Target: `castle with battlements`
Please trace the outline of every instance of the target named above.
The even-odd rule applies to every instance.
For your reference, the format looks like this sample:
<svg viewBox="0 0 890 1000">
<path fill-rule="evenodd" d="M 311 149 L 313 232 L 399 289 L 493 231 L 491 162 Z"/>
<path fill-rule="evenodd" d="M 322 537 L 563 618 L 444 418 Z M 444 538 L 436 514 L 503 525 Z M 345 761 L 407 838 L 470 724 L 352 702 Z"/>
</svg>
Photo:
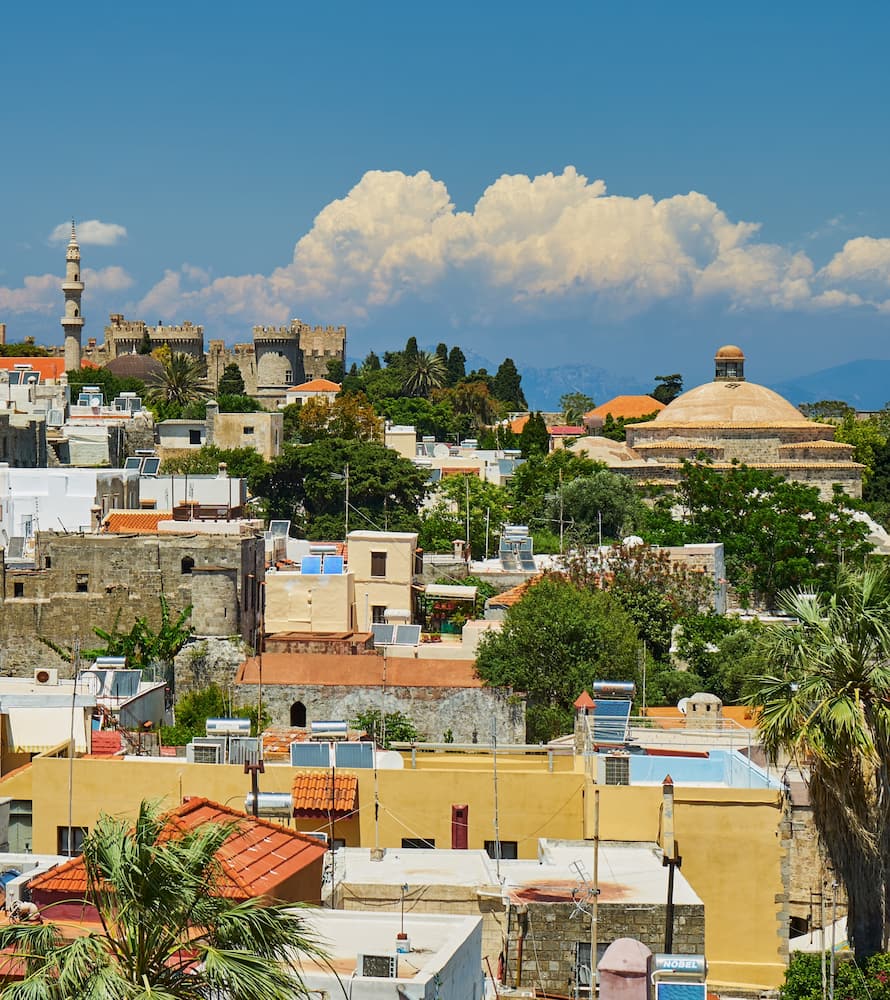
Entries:
<svg viewBox="0 0 890 1000">
<path fill-rule="evenodd" d="M 82 345 L 83 316 L 81 310 L 81 299 L 84 288 L 81 272 L 80 250 L 73 221 L 71 237 L 66 250 L 66 274 L 62 286 L 65 302 L 65 313 L 61 320 L 64 332 L 64 346 L 53 353 L 65 356 L 66 370 L 80 368 L 83 359 L 101 368 L 122 356 L 140 354 L 166 345 L 173 352 L 187 354 L 206 363 L 208 388 L 215 391 L 226 366 L 233 363 L 238 366 L 245 384 L 245 391 L 273 408 L 289 388 L 315 378 L 327 378 L 329 361 L 345 362 L 346 326 L 311 326 L 296 318 L 287 326 L 253 326 L 253 343 L 236 344 L 229 349 L 222 340 L 211 340 L 205 351 L 203 326 L 185 322 L 180 325 L 149 325 L 141 320 L 128 320 L 121 314 L 112 314 L 104 332 L 104 342 L 100 345 L 96 338 L 90 338 Z"/>
</svg>

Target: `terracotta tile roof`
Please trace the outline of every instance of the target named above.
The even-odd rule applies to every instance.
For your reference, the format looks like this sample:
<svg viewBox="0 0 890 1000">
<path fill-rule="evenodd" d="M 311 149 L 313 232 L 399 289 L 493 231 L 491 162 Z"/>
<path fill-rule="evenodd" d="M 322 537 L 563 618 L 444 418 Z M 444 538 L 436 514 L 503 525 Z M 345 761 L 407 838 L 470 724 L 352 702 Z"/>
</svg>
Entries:
<svg viewBox="0 0 890 1000">
<path fill-rule="evenodd" d="M 378 654 L 266 653 L 262 657 L 262 681 L 264 685 L 379 687 L 384 683 L 384 658 Z M 483 683 L 476 673 L 474 660 L 406 658 L 389 656 L 386 662 L 386 687 L 433 688 L 481 688 Z M 255 657 L 243 662 L 236 675 L 236 684 L 257 684 L 259 679 L 258 661 Z"/>
<path fill-rule="evenodd" d="M 158 524 L 162 521 L 168 521 L 173 519 L 172 511 L 148 511 L 116 510 L 108 513 L 103 520 L 103 530 L 109 533 L 121 533 L 154 534 L 158 532 Z"/>
<path fill-rule="evenodd" d="M 288 393 L 305 392 L 339 392 L 341 387 L 339 384 L 324 378 L 317 378 L 288 389 Z"/>
<path fill-rule="evenodd" d="M 500 594 L 492 596 L 486 603 L 490 607 L 512 607 L 520 601 L 530 587 L 537 583 L 541 578 L 541 573 L 507 590 Z"/>
<path fill-rule="evenodd" d="M 551 436 L 580 436 L 586 434 L 586 428 L 582 426 L 572 425 L 552 425 L 547 428 Z"/>
<path fill-rule="evenodd" d="M 584 418 L 599 417 L 604 419 L 610 413 L 614 419 L 623 418 L 639 418 L 665 409 L 665 404 L 648 395 L 619 395 L 586 413 Z"/>
<path fill-rule="evenodd" d="M 442 478 L 460 475 L 473 475 L 482 478 L 482 469 L 478 464 L 471 466 L 459 466 L 445 467 L 441 468 L 441 474 Z"/>
<path fill-rule="evenodd" d="M 350 813 L 357 807 L 358 779 L 356 775 L 338 773 L 334 775 L 333 802 L 333 809 L 331 809 L 331 772 L 325 769 L 311 772 L 302 772 L 295 775 L 292 794 L 295 815 L 309 813 L 328 813 L 328 811 L 341 815 Z"/>
<path fill-rule="evenodd" d="M 519 435 L 531 416 L 527 414 L 516 418 L 510 422 L 510 429 L 515 434 Z"/>
<path fill-rule="evenodd" d="M 92 756 L 112 756 L 121 750 L 121 733 L 116 730 L 95 730 L 91 732 L 90 752 Z"/>
<path fill-rule="evenodd" d="M 0 357 L 0 369 L 13 371 L 15 366 L 27 364 L 32 369 L 38 372 L 42 380 L 47 379 L 58 379 L 65 370 L 64 357 Z"/>
<path fill-rule="evenodd" d="M 319 841 L 268 821 L 247 816 L 243 813 L 200 797 L 189 799 L 168 814 L 167 837 L 199 828 L 208 823 L 225 823 L 233 825 L 232 833 L 219 850 L 217 856 L 220 866 L 219 894 L 232 899 L 246 899 L 274 895 L 279 885 L 323 856 L 327 848 Z M 65 893 L 77 898 L 88 890 L 84 859 L 80 856 L 36 877 L 30 884 L 31 889 L 57 893 Z"/>
<path fill-rule="evenodd" d="M 590 695 L 587 690 L 584 690 L 580 696 L 575 700 L 574 705 L 575 708 L 591 708 L 595 707 L 595 702 Z"/>
</svg>

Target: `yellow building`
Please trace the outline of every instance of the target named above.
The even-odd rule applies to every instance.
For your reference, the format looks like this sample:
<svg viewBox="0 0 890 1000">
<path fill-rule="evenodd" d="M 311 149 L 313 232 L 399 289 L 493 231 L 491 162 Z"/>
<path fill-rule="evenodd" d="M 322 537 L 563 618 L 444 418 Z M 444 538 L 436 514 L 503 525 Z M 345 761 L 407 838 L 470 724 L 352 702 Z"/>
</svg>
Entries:
<svg viewBox="0 0 890 1000">
<path fill-rule="evenodd" d="M 452 806 L 467 808 L 467 848 L 484 849 L 494 838 L 496 793 L 499 837 L 520 858 L 536 858 L 539 839 L 590 840 L 594 832 L 594 790 L 599 789 L 599 835 L 603 840 L 661 842 L 663 808 L 662 779 L 670 771 L 674 781 L 674 822 L 683 875 L 704 903 L 706 951 L 712 988 L 774 988 L 782 980 L 787 954 L 785 803 L 781 788 L 734 752 L 712 751 L 708 758 L 641 756 L 646 772 L 632 770 L 629 785 L 596 784 L 582 756 L 549 752 L 543 747 L 536 751 L 497 754 L 497 782 L 490 752 L 406 752 L 398 769 L 338 771 L 356 776 L 351 808 L 339 808 L 332 825 L 327 815 L 297 819 L 299 830 L 319 829 L 350 846 L 403 848 L 424 840 L 437 847 L 452 847 Z M 250 783 L 240 766 L 187 763 L 183 758 L 77 758 L 70 769 L 64 745 L 57 756 L 46 754 L 0 781 L 0 794 L 10 798 L 19 820 L 30 808 L 33 852 L 54 854 L 65 840 L 69 823 L 76 829 L 92 827 L 101 810 L 116 815 L 133 815 L 143 797 L 174 807 L 188 796 L 204 796 L 221 803 L 242 805 Z M 305 782 L 306 769 L 268 762 L 259 787 L 265 792 L 294 792 L 295 781 Z M 317 768 L 318 780 L 328 780 L 329 769 Z"/>
</svg>

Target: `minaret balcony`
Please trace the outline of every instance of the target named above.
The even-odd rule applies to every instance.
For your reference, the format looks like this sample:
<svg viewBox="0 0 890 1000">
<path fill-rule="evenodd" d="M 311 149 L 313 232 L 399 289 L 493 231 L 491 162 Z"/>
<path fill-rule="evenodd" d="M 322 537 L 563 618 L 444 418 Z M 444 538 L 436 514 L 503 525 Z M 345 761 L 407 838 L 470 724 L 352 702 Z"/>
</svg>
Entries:
<svg viewBox="0 0 890 1000">
<path fill-rule="evenodd" d="M 78 326 L 82 327 L 84 324 L 84 319 L 81 315 L 77 317 L 64 317 L 59 321 L 63 327 L 74 326 Z"/>
<path fill-rule="evenodd" d="M 62 284 L 62 288 L 63 292 L 82 292 L 84 289 L 84 283 L 79 281 L 64 281 Z"/>
</svg>

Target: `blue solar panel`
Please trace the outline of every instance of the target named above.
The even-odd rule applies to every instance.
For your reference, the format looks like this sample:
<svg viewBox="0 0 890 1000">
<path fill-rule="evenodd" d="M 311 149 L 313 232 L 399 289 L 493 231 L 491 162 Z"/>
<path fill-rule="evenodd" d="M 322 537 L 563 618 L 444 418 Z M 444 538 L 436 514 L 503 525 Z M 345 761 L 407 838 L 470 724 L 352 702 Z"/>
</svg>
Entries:
<svg viewBox="0 0 890 1000">
<path fill-rule="evenodd" d="M 594 709 L 592 718 L 593 738 L 595 742 L 626 743 L 631 704 L 630 700 L 596 700 L 594 704 Z"/>
<path fill-rule="evenodd" d="M 297 743 L 290 744 L 291 767 L 330 767 L 330 752 L 328 743 Z"/>
<path fill-rule="evenodd" d="M 688 983 L 658 981 L 656 985 L 656 1000 L 706 1000 L 707 992 L 705 983 Z"/>
<path fill-rule="evenodd" d="M 372 768 L 374 764 L 374 755 L 373 744 L 369 742 L 344 742 L 335 744 L 335 762 L 337 767 L 358 768 Z"/>
<path fill-rule="evenodd" d="M 328 555 L 324 557 L 323 570 L 324 574 L 335 575 L 342 575 L 344 567 L 344 560 L 342 556 L 338 555 Z"/>
<path fill-rule="evenodd" d="M 301 574 L 321 574 L 321 556 L 304 556 L 301 561 Z"/>
</svg>

